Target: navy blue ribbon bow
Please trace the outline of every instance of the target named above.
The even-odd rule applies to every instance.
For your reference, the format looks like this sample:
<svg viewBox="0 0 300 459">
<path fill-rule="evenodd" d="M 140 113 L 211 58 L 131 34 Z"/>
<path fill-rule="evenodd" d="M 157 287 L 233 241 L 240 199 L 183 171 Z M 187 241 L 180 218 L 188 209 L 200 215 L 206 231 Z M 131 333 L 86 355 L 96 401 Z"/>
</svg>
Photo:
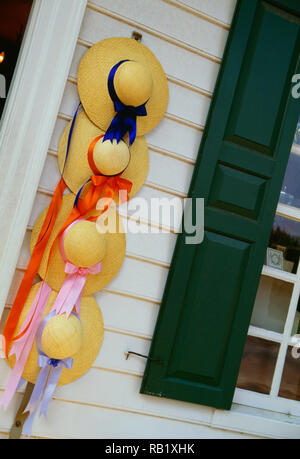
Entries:
<svg viewBox="0 0 300 459">
<path fill-rule="evenodd" d="M 117 114 L 115 116 L 105 134 L 103 141 L 116 139 L 118 144 L 128 131 L 129 135 L 129 144 L 131 145 L 134 141 L 136 137 L 136 116 L 147 116 L 146 106 L 147 101 L 143 104 L 137 107 L 129 106 L 126 105 L 121 102 L 116 93 L 114 86 L 114 77 L 117 70 L 121 64 L 129 60 L 122 60 L 115 65 L 111 70 L 109 74 L 108 81 L 108 90 L 111 98 L 114 104 L 114 107 Z"/>
</svg>

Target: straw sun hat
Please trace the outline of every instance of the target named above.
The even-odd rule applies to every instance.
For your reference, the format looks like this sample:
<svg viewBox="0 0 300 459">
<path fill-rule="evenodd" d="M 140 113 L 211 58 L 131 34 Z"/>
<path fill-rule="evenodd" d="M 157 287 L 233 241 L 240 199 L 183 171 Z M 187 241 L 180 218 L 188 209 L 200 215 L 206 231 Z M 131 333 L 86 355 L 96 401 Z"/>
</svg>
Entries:
<svg viewBox="0 0 300 459">
<path fill-rule="evenodd" d="M 95 360 L 99 352 L 103 339 L 103 335 L 104 331 L 102 313 L 95 300 L 92 296 L 82 297 L 81 306 L 80 321 L 75 315 L 71 315 L 67 320 L 65 315 L 55 316 L 49 320 L 42 333 L 42 346 L 44 353 L 51 358 L 56 359 L 73 358 L 73 362 L 72 369 L 63 369 L 59 380 L 58 385 L 63 385 L 74 381 L 87 372 Z M 40 369 L 38 365 L 38 353 L 35 340 L 25 366 L 22 377 L 31 383 L 35 383 L 39 373 Z M 32 287 L 19 320 L 16 332 L 19 332 L 29 310 L 39 289 L 41 282 Z M 43 318 L 48 315 L 57 296 L 57 292 L 51 291 L 43 316 Z M 13 355 L 8 358 L 9 365 L 13 368 L 15 363 L 15 356 Z"/>
<path fill-rule="evenodd" d="M 78 74 L 78 88 L 80 99 L 89 118 L 102 130 L 106 131 L 115 115 L 114 105 L 108 91 L 108 78 L 113 67 L 121 61 L 125 61 L 118 68 L 114 77 L 114 89 L 120 101 L 125 105 L 135 107 L 145 104 L 147 116 L 137 116 L 137 136 L 144 135 L 153 129 L 162 118 L 166 110 L 168 102 L 168 86 L 166 76 L 161 65 L 155 56 L 147 47 L 133 39 L 116 37 L 103 40 L 92 46 L 86 53 L 80 63 Z"/>
<path fill-rule="evenodd" d="M 124 171 L 121 177 L 132 182 L 132 189 L 128 196 L 133 197 L 144 184 L 148 172 L 149 164 L 149 155 L 147 143 L 145 137 L 141 136 L 136 138 L 134 142 L 128 150 L 127 143 L 121 141 L 117 146 L 114 139 L 113 144 L 108 140 L 103 143 L 101 138 L 94 147 L 93 159 L 97 168 L 105 175 L 114 175 Z M 75 130 L 73 132 L 67 161 L 64 170 L 63 176 L 66 183 L 70 190 L 76 194 L 79 190 L 90 178 L 94 173 L 91 168 L 88 159 L 88 151 L 92 140 L 106 133 L 91 122 L 83 111 L 77 115 Z M 68 137 L 71 121 L 64 131 L 59 142 L 58 153 L 58 161 L 60 172 L 62 172 L 67 148 Z M 102 147 L 106 146 L 106 150 Z"/>
<path fill-rule="evenodd" d="M 88 274 L 86 282 L 83 291 L 83 295 L 90 295 L 104 288 L 117 274 L 122 264 L 125 255 L 126 241 L 123 225 L 118 213 L 116 211 L 114 207 L 109 210 L 114 216 L 112 228 L 104 234 L 98 231 L 95 222 L 85 221 L 80 221 L 72 226 L 67 232 L 63 241 L 64 250 L 67 260 L 77 266 L 84 267 L 90 267 L 98 262 L 102 262 L 101 271 L 97 274 Z M 65 263 L 60 248 L 60 240 L 56 241 L 50 261 L 47 269 L 48 258 L 50 249 L 56 236 L 72 209 L 74 201 L 74 194 L 68 194 L 63 197 L 63 201 L 41 262 L 38 273 L 54 291 L 59 291 L 67 275 L 65 272 Z M 37 219 L 32 232 L 31 243 L 31 252 L 35 245 L 45 217 L 47 210 L 46 208 Z M 93 210 L 86 217 L 93 215 L 99 215 L 101 211 Z M 113 232 L 115 228 L 117 232 Z"/>
</svg>

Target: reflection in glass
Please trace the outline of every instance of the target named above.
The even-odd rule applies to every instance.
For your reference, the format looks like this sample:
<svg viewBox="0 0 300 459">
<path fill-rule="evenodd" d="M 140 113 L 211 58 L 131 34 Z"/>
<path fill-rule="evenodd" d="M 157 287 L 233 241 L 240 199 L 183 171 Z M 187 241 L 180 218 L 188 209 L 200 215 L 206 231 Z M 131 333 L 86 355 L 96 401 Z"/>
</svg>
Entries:
<svg viewBox="0 0 300 459">
<path fill-rule="evenodd" d="M 300 349 L 296 350 L 295 355 L 296 357 L 298 353 L 298 358 L 294 358 L 292 354 L 292 350 L 293 348 L 289 345 L 288 349 L 285 362 L 281 384 L 279 394 L 279 396 L 290 399 L 300 401 Z"/>
<path fill-rule="evenodd" d="M 293 288 L 292 284 L 267 276 L 263 275 L 262 274 L 257 294 L 251 320 L 251 325 L 269 330 L 280 333 L 283 332 Z"/>
<path fill-rule="evenodd" d="M 265 394 L 269 394 L 270 391 L 278 353 L 280 344 L 254 337 L 248 336 L 247 339 L 243 357 L 238 378 L 237 387 L 240 388 Z"/>
<path fill-rule="evenodd" d="M 298 144 L 299 146 L 300 144 L 300 118 L 299 118 L 296 130 L 294 139 L 294 143 Z"/>
<path fill-rule="evenodd" d="M 265 264 L 274 268 L 282 269 L 285 271 L 296 274 L 297 270 L 300 252 L 300 222 L 292 220 L 276 215 L 274 221 L 269 243 L 269 248 L 274 250 L 268 250 L 266 256 Z"/>
<path fill-rule="evenodd" d="M 300 183 L 299 179 L 300 169 L 300 119 L 299 119 L 295 133 L 294 141 L 290 155 L 281 191 L 280 196 L 279 202 L 288 205 L 295 207 L 300 208 Z"/>
<path fill-rule="evenodd" d="M 300 334 L 300 298 L 299 296 L 297 307 L 296 313 L 295 314 L 293 326 L 291 335 L 293 336 L 296 334 Z"/>
<path fill-rule="evenodd" d="M 285 204 L 290 205 L 294 207 L 300 208 L 300 183 L 299 179 L 300 171 L 300 147 L 299 147 L 299 152 L 295 150 L 291 152 L 284 179 L 282 189 L 280 196 L 279 202 Z"/>
</svg>

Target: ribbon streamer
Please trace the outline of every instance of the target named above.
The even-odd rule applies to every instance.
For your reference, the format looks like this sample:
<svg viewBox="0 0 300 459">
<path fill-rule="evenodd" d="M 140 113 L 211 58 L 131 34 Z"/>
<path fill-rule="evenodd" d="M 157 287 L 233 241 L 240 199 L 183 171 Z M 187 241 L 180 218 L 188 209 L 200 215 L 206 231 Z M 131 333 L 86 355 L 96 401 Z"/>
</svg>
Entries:
<svg viewBox="0 0 300 459">
<path fill-rule="evenodd" d="M 34 418 L 38 409 L 40 402 L 41 402 L 40 416 L 43 415 L 46 417 L 49 404 L 62 372 L 63 368 L 72 369 L 73 359 L 71 358 L 60 360 L 51 359 L 43 353 L 39 353 L 38 364 L 41 369 L 38 376 L 34 389 L 29 402 L 24 411 L 25 412 L 29 411 L 29 415 L 24 425 L 23 431 L 24 435 L 30 437 Z"/>
<path fill-rule="evenodd" d="M 56 314 L 52 312 L 45 317 L 38 328 L 36 338 L 36 345 L 38 352 L 38 365 L 41 369 L 37 378 L 33 392 L 27 406 L 24 411 L 24 413 L 29 411 L 29 415 L 24 425 L 23 431 L 24 435 L 30 437 L 34 418 L 41 401 L 40 417 L 42 415 L 47 416 L 48 407 L 64 367 L 68 369 L 72 369 L 73 361 L 72 357 L 60 360 L 50 358 L 43 351 L 41 345 L 42 334 L 44 329 L 47 324 Z"/>
<path fill-rule="evenodd" d="M 83 220 L 81 219 L 73 222 L 64 232 L 60 239 L 59 247 L 62 258 L 65 263 L 65 271 L 68 275 L 65 279 L 60 290 L 51 310 L 51 312 L 55 312 L 58 315 L 65 313 L 68 318 L 75 304 L 76 313 L 79 317 L 80 313 L 80 306 L 82 293 L 88 274 L 97 274 L 101 272 L 102 261 L 90 267 L 85 268 L 74 265 L 67 258 L 64 249 L 64 240 L 67 233 L 75 224 Z"/>
<path fill-rule="evenodd" d="M 104 137 L 104 141 L 109 139 L 112 142 L 115 138 L 118 144 L 128 131 L 129 135 L 129 144 L 131 145 L 134 141 L 136 137 L 136 116 L 146 116 L 147 114 L 146 108 L 145 106 L 148 101 L 141 105 L 137 107 L 129 106 L 122 103 L 118 97 L 115 90 L 114 85 L 114 78 L 117 70 L 121 64 L 129 60 L 122 60 L 114 66 L 111 70 L 109 74 L 108 81 L 108 89 L 110 97 L 114 104 L 114 108 L 117 114 L 115 116 L 106 132 Z"/>
<path fill-rule="evenodd" d="M 36 333 L 40 323 L 52 289 L 43 281 L 36 295 L 33 303 L 22 326 L 19 339 L 14 342 L 11 350 L 10 355 L 16 354 L 16 362 L 11 374 L 11 375 L 0 403 L 6 410 L 15 393 L 21 385 L 21 377 L 23 373 L 26 362 L 32 347 Z"/>
<path fill-rule="evenodd" d="M 34 418 L 38 410 L 41 401 L 40 417 L 42 415 L 47 416 L 48 407 L 55 389 L 59 380 L 62 371 L 64 367 L 71 370 L 73 365 L 73 359 L 69 358 L 63 359 L 61 360 L 53 359 L 43 352 L 41 343 L 42 341 L 42 336 L 45 326 L 55 315 L 54 311 L 45 317 L 38 328 L 36 336 L 36 345 L 38 353 L 38 364 L 41 369 L 37 378 L 34 388 L 27 406 L 24 411 L 25 414 L 29 410 L 29 415 L 25 422 L 23 432 L 25 436 L 30 437 Z"/>
<path fill-rule="evenodd" d="M 61 205 L 64 191 L 66 188 L 66 184 L 63 178 L 64 171 L 69 152 L 72 135 L 80 104 L 80 102 L 73 117 L 69 133 L 67 148 L 65 159 L 61 177 L 56 187 L 43 224 L 39 234 L 37 242 L 33 250 L 29 263 L 19 288 L 14 302 L 4 328 L 3 334 L 4 338 L 3 340 L 4 344 L 6 357 L 8 357 L 8 351 L 9 345 L 12 340 L 15 331 L 22 311 L 32 285 L 35 276 L 38 270 L 58 213 Z"/>
<path fill-rule="evenodd" d="M 77 315 L 80 315 L 80 308 L 82 293 L 88 274 L 98 274 L 101 270 L 101 262 L 89 268 L 78 267 L 69 262 L 66 263 L 65 272 L 69 274 L 65 279 L 51 311 L 55 311 L 58 316 L 65 313 L 68 318 L 71 313 L 75 305 Z"/>
</svg>

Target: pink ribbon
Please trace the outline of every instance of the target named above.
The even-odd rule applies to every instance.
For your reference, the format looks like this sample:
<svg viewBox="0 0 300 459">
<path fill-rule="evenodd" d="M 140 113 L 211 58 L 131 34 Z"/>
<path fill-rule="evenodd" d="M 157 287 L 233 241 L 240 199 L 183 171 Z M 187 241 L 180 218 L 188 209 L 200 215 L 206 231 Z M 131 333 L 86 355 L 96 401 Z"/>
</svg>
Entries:
<svg viewBox="0 0 300 459">
<path fill-rule="evenodd" d="M 20 338 L 15 340 L 11 350 L 10 355 L 16 354 L 16 362 L 0 403 L 6 409 L 17 389 L 21 379 L 27 359 L 34 342 L 35 337 L 51 292 L 51 289 L 44 280 L 41 285 L 19 333 Z M 76 220 L 65 230 L 60 240 L 60 249 L 61 255 L 65 263 L 65 271 L 68 275 L 65 279 L 51 310 L 58 315 L 65 313 L 68 318 L 75 306 L 77 315 L 80 316 L 80 305 L 83 290 L 88 274 L 98 274 L 101 270 L 102 263 L 100 262 L 90 267 L 85 268 L 77 266 L 68 261 L 65 253 L 63 244 L 67 231 L 80 220 Z"/>
<path fill-rule="evenodd" d="M 90 267 L 85 268 L 74 265 L 67 258 L 64 249 L 64 240 L 67 233 L 72 226 L 82 220 L 76 220 L 71 224 L 67 228 L 61 236 L 59 246 L 62 258 L 65 262 L 65 271 L 68 275 L 65 279 L 60 290 L 51 310 L 51 312 L 55 311 L 58 316 L 65 313 L 68 318 L 74 307 L 78 316 L 80 315 L 80 306 L 83 289 L 89 274 L 97 274 L 101 272 L 102 261 Z"/>
<path fill-rule="evenodd" d="M 10 378 L 0 403 L 6 410 L 17 389 L 28 357 L 33 344 L 36 333 L 40 323 L 52 289 L 43 281 L 36 295 L 33 303 L 20 330 L 19 335 L 23 335 L 17 340 L 15 340 L 9 355 L 16 354 L 16 362 L 11 374 Z"/>
</svg>

